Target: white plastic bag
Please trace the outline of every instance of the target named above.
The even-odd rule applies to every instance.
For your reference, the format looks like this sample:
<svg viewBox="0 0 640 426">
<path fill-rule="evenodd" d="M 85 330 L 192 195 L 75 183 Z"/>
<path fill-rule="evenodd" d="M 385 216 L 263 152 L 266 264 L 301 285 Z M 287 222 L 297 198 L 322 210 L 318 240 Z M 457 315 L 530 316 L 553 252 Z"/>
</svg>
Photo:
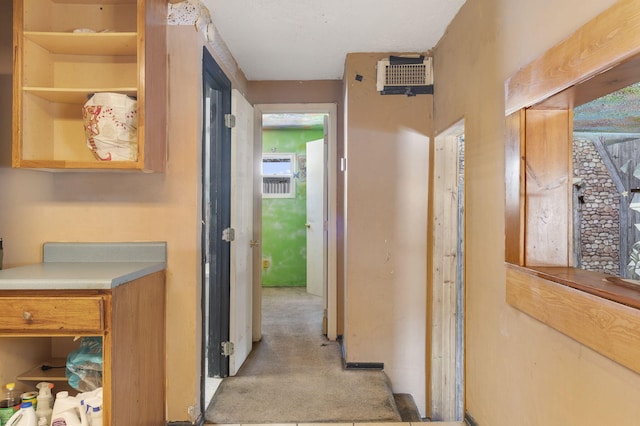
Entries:
<svg viewBox="0 0 640 426">
<path fill-rule="evenodd" d="M 135 161 L 137 157 L 137 101 L 125 94 L 104 92 L 94 94 L 85 104 L 83 108 L 83 117 L 87 146 L 100 161 Z"/>
</svg>

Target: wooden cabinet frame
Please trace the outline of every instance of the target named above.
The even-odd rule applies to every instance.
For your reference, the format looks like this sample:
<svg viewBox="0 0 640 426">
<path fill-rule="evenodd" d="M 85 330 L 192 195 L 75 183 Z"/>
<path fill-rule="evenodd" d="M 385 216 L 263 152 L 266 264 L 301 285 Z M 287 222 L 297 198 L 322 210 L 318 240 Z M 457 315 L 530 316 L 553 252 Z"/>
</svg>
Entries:
<svg viewBox="0 0 640 426">
<path fill-rule="evenodd" d="M 103 424 L 112 426 L 149 425 L 163 426 L 165 422 L 166 401 L 165 378 L 165 270 L 141 277 L 108 290 L 0 290 L 0 305 L 10 308 L 0 312 L 0 337 L 102 336 L 103 342 Z M 62 312 L 51 312 L 58 307 Z M 83 312 L 82 307 L 91 309 Z"/>
<path fill-rule="evenodd" d="M 640 289 L 608 275 L 576 269 L 572 263 L 571 176 L 572 108 L 640 80 L 640 0 L 620 1 L 578 30 L 574 34 L 516 73 L 505 84 L 506 127 L 505 154 L 505 253 L 507 283 L 506 298 L 509 304 L 615 361 L 640 373 Z"/>
<path fill-rule="evenodd" d="M 74 1 L 48 0 L 13 0 L 13 45 L 14 49 L 13 98 L 13 138 L 12 167 L 57 170 L 73 169 L 134 170 L 150 172 L 161 172 L 165 170 L 167 133 L 166 124 L 167 97 L 166 0 L 96 0 Z M 88 96 L 97 92 L 115 92 L 137 97 L 137 155 L 134 161 L 99 161 L 86 146 L 82 116 L 82 107 Z M 98 33 L 76 33 L 71 31 L 86 27 Z"/>
</svg>

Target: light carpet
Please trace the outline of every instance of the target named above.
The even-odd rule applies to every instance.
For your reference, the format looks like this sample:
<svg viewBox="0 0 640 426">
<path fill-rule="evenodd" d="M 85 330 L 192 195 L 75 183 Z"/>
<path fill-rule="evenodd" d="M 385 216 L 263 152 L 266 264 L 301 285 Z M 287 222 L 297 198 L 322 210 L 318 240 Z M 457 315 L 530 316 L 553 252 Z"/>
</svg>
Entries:
<svg viewBox="0 0 640 426">
<path fill-rule="evenodd" d="M 322 333 L 322 298 L 308 294 L 304 288 L 263 288 L 263 336 L 261 341 L 255 344 L 252 352 L 236 376 L 224 379 L 204 415 L 208 423 L 240 424 L 245 423 L 378 422 L 400 422 L 401 418 L 395 403 L 386 374 L 376 370 L 343 370 L 340 343 L 328 341 Z"/>
</svg>

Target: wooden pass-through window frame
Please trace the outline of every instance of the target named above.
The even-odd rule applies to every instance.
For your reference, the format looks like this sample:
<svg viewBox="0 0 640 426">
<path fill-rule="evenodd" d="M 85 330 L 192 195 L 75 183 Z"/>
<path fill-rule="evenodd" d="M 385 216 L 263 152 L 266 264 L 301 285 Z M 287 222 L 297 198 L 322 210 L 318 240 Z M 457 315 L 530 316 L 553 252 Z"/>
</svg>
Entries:
<svg viewBox="0 0 640 426">
<path fill-rule="evenodd" d="M 572 138 L 573 108 L 634 83 L 640 80 L 640 1 L 619 2 L 585 25 L 564 41 L 513 75 L 505 84 L 506 101 L 505 182 L 505 225 L 506 297 L 509 304 L 613 360 L 640 374 L 640 288 L 613 276 L 575 268 L 572 262 Z"/>
</svg>

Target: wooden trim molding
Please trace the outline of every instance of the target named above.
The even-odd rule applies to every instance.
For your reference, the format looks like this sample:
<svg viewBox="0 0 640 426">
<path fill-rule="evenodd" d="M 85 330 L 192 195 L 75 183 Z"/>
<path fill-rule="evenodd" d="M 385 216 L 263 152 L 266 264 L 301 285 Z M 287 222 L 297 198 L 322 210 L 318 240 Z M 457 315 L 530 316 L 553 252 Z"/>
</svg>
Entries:
<svg viewBox="0 0 640 426">
<path fill-rule="evenodd" d="M 519 71 L 505 82 L 505 183 L 505 231 L 506 299 L 510 305 L 633 371 L 640 373 L 640 286 L 618 277 L 574 268 L 572 256 L 571 201 L 571 164 L 572 112 L 574 107 L 640 80 L 640 0 L 622 0 L 582 27 L 571 36 Z"/>
<path fill-rule="evenodd" d="M 589 22 L 564 41 L 549 50 L 541 57 L 523 68 L 505 82 L 505 102 L 506 116 L 522 108 L 534 105 L 570 87 L 588 79 L 640 53 L 640 0 L 624 0 L 616 3 L 610 8 Z"/>
<path fill-rule="evenodd" d="M 628 368 L 640 374 L 640 310 L 558 283 L 542 277 L 534 271 L 512 265 L 507 265 L 507 284 L 506 299 L 510 305 Z"/>
</svg>

